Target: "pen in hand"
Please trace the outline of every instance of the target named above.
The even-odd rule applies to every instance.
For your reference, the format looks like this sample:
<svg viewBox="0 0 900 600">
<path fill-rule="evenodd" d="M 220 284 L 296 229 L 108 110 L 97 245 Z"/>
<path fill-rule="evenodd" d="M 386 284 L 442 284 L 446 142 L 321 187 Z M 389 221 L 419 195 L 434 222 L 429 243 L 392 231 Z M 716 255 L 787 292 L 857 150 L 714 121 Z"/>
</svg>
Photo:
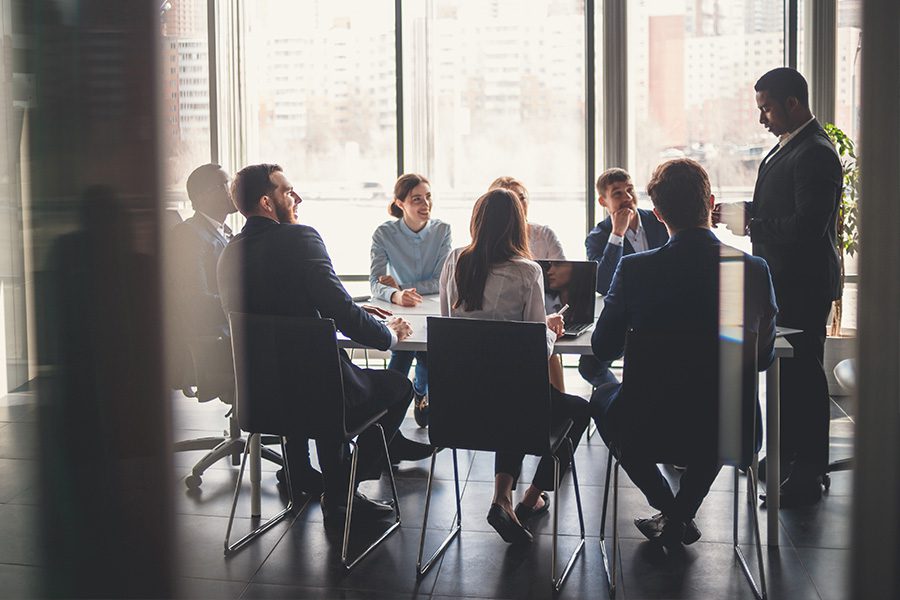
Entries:
<svg viewBox="0 0 900 600">
<path fill-rule="evenodd" d="M 566 304 L 562 306 L 558 312 L 557 310 L 557 314 L 561 316 L 569 309 L 569 304 Z"/>
</svg>

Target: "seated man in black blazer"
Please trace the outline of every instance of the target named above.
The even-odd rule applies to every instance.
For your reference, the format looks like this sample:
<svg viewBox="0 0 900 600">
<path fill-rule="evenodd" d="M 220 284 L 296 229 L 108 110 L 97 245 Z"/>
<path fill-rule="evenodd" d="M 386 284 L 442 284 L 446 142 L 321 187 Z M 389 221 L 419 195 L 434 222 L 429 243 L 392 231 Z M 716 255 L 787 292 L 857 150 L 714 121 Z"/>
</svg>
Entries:
<svg viewBox="0 0 900 600">
<path fill-rule="evenodd" d="M 171 234 L 170 257 L 178 341 L 178 361 L 182 364 L 190 360 L 187 349 L 187 338 L 219 338 L 215 343 L 202 344 L 207 356 L 200 357 L 205 368 L 214 370 L 212 380 L 222 380 L 222 388 L 208 391 L 198 399 L 202 402 L 218 396 L 229 405 L 233 402 L 234 382 L 229 325 L 221 303 L 216 272 L 218 260 L 232 235 L 231 228 L 224 222 L 228 215 L 236 212 L 230 189 L 231 177 L 217 164 L 206 164 L 198 167 L 189 175 L 185 186 L 195 214 L 174 227 Z M 322 494 L 322 475 L 310 465 L 308 449 L 295 457 L 292 481 L 295 491 L 318 495 Z"/>
<path fill-rule="evenodd" d="M 218 281 L 225 311 L 272 315 L 331 318 L 346 336 L 367 346 L 386 350 L 412 333 L 409 323 L 395 316 L 383 324 L 355 304 L 337 277 L 322 239 L 314 228 L 297 223 L 297 210 L 302 200 L 278 165 L 260 164 L 246 167 L 237 174 L 233 186 L 234 202 L 247 221 L 243 229 L 224 250 L 218 264 Z M 431 455 L 432 447 L 410 441 L 397 432 L 413 397 L 411 381 L 395 371 L 361 369 L 352 363 L 345 352 L 340 353 L 347 415 L 355 422 L 386 408 L 388 413 L 380 419 L 394 459 L 419 460 Z M 349 473 L 348 447 L 342 440 L 319 439 L 317 443 L 318 457 L 324 480 L 324 491 L 321 504 L 326 520 L 342 520 L 345 511 Z M 383 458 L 380 435 L 371 428 L 357 440 L 361 449 L 360 479 L 378 479 Z M 361 516 L 377 517 L 393 512 L 389 504 L 371 500 L 356 491 L 355 507 Z M 288 455 L 293 459 L 292 444 L 289 440 Z"/>
<path fill-rule="evenodd" d="M 588 235 L 585 241 L 588 260 L 597 261 L 597 293 L 606 295 L 619 260 L 624 256 L 661 247 L 668 239 L 668 233 L 664 225 L 658 221 L 651 211 L 637 208 L 637 196 L 629 173 L 622 168 L 610 168 L 602 173 L 596 183 L 599 204 L 607 209 L 609 216 L 595 227 Z M 579 361 L 579 372 L 585 380 L 596 386 L 617 381 L 609 369 L 612 360 L 600 361 L 591 355 L 583 355 Z"/>
<path fill-rule="evenodd" d="M 622 354 L 627 331 L 632 328 L 654 331 L 681 328 L 718 333 L 720 318 L 720 263 L 723 255 L 742 259 L 744 265 L 743 326 L 758 334 L 758 369 L 765 370 L 774 359 L 776 302 L 766 261 L 720 244 L 711 230 L 710 216 L 713 203 L 708 176 L 699 164 L 689 159 L 675 159 L 657 167 L 648 186 L 656 217 L 665 224 L 671 239 L 659 249 L 621 258 L 592 337 L 593 354 L 600 360 L 609 360 Z M 647 538 L 658 539 L 668 546 L 693 543 L 701 537 L 693 519 L 721 467 L 715 454 L 706 459 L 690 463 L 682 474 L 679 492 L 675 495 L 655 464 L 647 460 L 622 458 L 622 466 L 659 514 L 647 519 L 636 519 L 635 524 Z M 600 386 L 593 395 L 591 402 L 598 428 L 607 444 L 617 445 L 623 424 L 618 382 Z M 696 356 L 697 369 L 704 371 L 718 360 L 717 356 Z M 691 402 L 688 398 L 671 397 L 670 402 Z M 687 447 L 693 440 L 685 439 Z"/>
</svg>

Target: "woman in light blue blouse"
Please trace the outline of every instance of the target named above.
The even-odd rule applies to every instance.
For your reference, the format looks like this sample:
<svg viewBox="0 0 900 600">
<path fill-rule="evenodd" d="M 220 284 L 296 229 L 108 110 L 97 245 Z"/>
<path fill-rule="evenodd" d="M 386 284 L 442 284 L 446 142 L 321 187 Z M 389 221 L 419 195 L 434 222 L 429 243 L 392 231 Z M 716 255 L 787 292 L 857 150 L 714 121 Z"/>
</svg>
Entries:
<svg viewBox="0 0 900 600">
<path fill-rule="evenodd" d="M 444 263 L 451 250 L 450 224 L 431 218 L 432 200 L 430 182 L 423 175 L 405 174 L 398 179 L 394 187 L 393 199 L 388 208 L 389 212 L 396 220 L 386 222 L 377 228 L 373 235 L 371 250 L 370 285 L 373 297 L 405 307 L 414 307 L 423 301 L 423 296 L 439 294 L 439 277 Z M 415 357 L 416 365 L 413 385 L 415 393 L 414 413 L 418 426 L 427 426 L 427 356 L 426 352 L 395 351 L 387 368 L 407 374 Z"/>
</svg>

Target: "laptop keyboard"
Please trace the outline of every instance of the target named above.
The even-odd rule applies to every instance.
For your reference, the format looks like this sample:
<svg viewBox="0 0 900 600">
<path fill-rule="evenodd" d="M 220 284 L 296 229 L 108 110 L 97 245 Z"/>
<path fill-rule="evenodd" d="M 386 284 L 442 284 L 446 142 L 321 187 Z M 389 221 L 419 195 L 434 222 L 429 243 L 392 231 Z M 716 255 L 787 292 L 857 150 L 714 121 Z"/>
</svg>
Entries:
<svg viewBox="0 0 900 600">
<path fill-rule="evenodd" d="M 566 336 L 577 336 L 583 332 L 587 329 L 593 326 L 593 323 L 586 323 L 582 324 L 579 324 L 566 327 L 564 334 Z"/>
</svg>

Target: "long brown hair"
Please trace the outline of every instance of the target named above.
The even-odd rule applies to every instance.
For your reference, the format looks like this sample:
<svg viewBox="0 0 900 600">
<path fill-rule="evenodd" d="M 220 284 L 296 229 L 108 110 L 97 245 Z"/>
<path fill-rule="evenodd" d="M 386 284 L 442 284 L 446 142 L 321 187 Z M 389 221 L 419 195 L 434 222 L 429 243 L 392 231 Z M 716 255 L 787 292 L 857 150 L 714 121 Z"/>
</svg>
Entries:
<svg viewBox="0 0 900 600">
<path fill-rule="evenodd" d="M 481 196 L 474 206 L 470 227 L 472 243 L 462 250 L 458 259 L 455 275 L 458 297 L 453 308 L 461 307 L 466 311 L 480 310 L 483 306 L 485 285 L 492 267 L 515 257 L 530 258 L 525 217 L 521 204 L 515 193 L 505 189 L 494 189 Z"/>
</svg>

